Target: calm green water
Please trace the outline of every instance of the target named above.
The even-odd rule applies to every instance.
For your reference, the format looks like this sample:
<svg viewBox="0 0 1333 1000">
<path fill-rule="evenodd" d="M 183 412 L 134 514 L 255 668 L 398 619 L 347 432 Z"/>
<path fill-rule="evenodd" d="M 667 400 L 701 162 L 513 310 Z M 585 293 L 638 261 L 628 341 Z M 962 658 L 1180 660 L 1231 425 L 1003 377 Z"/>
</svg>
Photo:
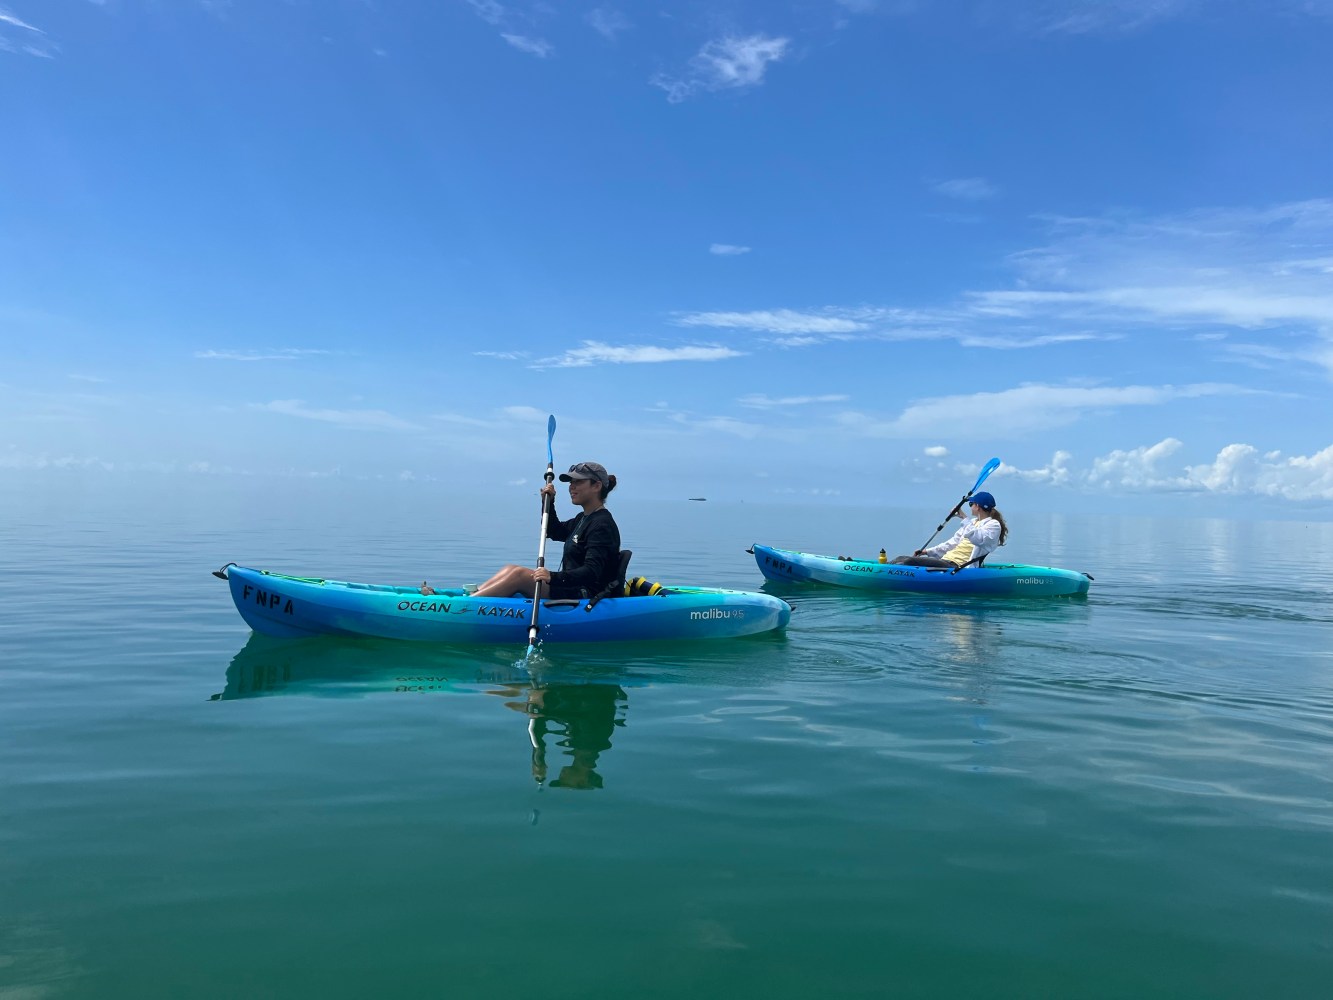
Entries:
<svg viewBox="0 0 1333 1000">
<path fill-rule="evenodd" d="M 472 512 L 427 486 L 216 484 L 210 489 L 72 477 L 0 483 L 0 997 L 812 997 L 1324 997 L 1333 964 L 1333 571 L 1268 558 L 1333 551 L 1330 525 L 1057 517 L 1006 510 L 1015 534 L 1007 558 L 1090 571 L 1097 578 L 1088 600 L 1035 602 L 871 597 L 833 591 L 784 591 L 797 607 L 787 634 L 711 644 L 550 649 L 532 673 L 514 666 L 523 650 L 252 639 L 211 570 L 227 561 L 351 579 L 458 584 L 536 552 L 531 497 Z M 650 502 L 625 490 L 614 505 L 637 573 L 668 582 L 760 588 L 748 543 L 857 555 L 918 544 L 942 512 Z"/>
</svg>

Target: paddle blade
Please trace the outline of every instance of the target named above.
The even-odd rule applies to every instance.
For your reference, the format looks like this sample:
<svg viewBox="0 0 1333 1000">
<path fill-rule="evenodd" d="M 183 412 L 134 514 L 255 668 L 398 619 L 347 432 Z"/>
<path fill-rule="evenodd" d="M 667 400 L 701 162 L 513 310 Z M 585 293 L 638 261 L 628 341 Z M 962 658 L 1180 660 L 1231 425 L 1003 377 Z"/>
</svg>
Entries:
<svg viewBox="0 0 1333 1000">
<path fill-rule="evenodd" d="M 993 471 L 994 472 L 1001 464 L 999 457 L 994 457 L 983 466 L 978 478 L 969 493 L 969 495 L 976 492 Z"/>
<path fill-rule="evenodd" d="M 552 415 L 548 415 L 548 466 L 553 465 L 553 457 L 552 444 L 554 435 L 556 428 L 556 418 Z"/>
</svg>

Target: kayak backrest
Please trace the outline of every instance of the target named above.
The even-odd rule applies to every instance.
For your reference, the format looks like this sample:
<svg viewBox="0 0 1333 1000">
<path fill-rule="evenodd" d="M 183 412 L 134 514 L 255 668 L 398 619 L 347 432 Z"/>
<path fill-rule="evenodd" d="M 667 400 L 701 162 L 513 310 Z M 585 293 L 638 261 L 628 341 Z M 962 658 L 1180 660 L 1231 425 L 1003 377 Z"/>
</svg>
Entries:
<svg viewBox="0 0 1333 1000">
<path fill-rule="evenodd" d="M 632 557 L 632 550 L 620 550 L 618 566 L 616 576 L 597 594 L 591 597 L 585 607 L 585 611 L 591 611 L 594 606 L 604 598 L 618 595 L 623 591 L 630 561 Z"/>
</svg>

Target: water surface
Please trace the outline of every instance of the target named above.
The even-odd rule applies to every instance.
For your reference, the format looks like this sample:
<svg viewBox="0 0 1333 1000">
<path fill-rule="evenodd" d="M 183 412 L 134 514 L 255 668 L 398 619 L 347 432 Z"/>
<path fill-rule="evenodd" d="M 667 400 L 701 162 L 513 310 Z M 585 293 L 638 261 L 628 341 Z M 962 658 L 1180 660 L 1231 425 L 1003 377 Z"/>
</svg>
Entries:
<svg viewBox="0 0 1333 1000">
<path fill-rule="evenodd" d="M 211 570 L 230 560 L 286 572 L 381 582 L 458 585 L 535 554 L 537 522 L 528 496 L 472 511 L 417 484 L 116 484 L 73 477 L 6 482 L 0 505 L 0 997 L 680 996 L 1305 997 L 1324 995 L 1333 972 L 1333 573 L 1271 559 L 1273 553 L 1329 551 L 1333 532 L 1324 524 L 1058 517 L 1006 511 L 1014 534 L 1004 558 L 1090 571 L 1096 578 L 1087 600 L 940 599 L 807 589 L 777 591 L 797 606 L 787 633 L 714 643 L 548 648 L 529 670 L 516 650 L 337 640 L 279 641 L 250 636 Z M 651 501 L 624 490 L 613 499 L 635 572 L 660 581 L 760 589 L 750 542 L 857 556 L 918 545 L 940 512 Z"/>
</svg>

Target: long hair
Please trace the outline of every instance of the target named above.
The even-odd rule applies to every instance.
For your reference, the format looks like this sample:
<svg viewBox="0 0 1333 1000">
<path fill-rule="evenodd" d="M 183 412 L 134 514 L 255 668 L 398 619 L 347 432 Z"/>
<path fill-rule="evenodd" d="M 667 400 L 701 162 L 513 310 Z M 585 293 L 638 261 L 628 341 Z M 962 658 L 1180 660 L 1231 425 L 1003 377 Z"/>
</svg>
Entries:
<svg viewBox="0 0 1333 1000">
<path fill-rule="evenodd" d="M 1001 528 L 999 545 L 1004 545 L 1007 540 L 1008 529 L 1004 517 L 998 508 L 992 508 L 987 514 L 1000 522 Z"/>
</svg>

